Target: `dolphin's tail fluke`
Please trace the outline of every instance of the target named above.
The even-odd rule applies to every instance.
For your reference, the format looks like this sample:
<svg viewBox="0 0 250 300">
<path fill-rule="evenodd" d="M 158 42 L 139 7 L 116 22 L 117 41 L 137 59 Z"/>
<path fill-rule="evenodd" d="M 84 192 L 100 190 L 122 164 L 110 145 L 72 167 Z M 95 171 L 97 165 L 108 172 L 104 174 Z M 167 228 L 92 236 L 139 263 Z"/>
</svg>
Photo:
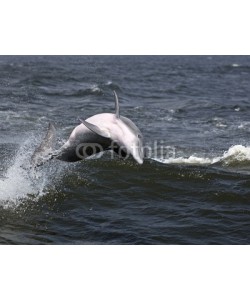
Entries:
<svg viewBox="0 0 250 300">
<path fill-rule="evenodd" d="M 53 147 L 55 140 L 55 128 L 53 124 L 51 123 L 49 123 L 48 129 L 45 137 L 41 143 L 36 149 L 33 154 L 31 158 L 31 163 L 32 167 L 37 167 L 42 165 L 49 160 L 53 158 L 54 158 L 53 151 Z"/>
</svg>

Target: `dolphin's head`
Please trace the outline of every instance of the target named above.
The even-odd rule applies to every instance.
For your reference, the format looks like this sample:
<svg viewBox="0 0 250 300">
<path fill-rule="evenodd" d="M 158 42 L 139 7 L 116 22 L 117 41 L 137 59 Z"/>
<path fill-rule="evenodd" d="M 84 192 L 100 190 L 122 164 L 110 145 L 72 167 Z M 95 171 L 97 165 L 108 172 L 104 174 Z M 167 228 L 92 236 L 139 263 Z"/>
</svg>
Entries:
<svg viewBox="0 0 250 300">
<path fill-rule="evenodd" d="M 137 126 L 129 119 L 122 116 L 120 116 L 120 118 L 116 121 L 119 128 L 119 133 L 114 137 L 115 142 L 119 145 L 120 149 L 126 153 L 131 155 L 139 164 L 142 164 L 143 162 L 144 153 L 143 148 L 143 137 L 141 132 Z"/>
<path fill-rule="evenodd" d="M 119 115 L 119 105 L 118 98 L 115 92 L 114 93 L 115 97 L 116 111 L 112 118 L 112 121 L 102 120 L 101 126 L 96 125 L 92 123 L 92 124 L 86 121 L 80 120 L 88 129 L 101 136 L 107 138 L 111 139 L 115 146 L 114 150 L 123 156 L 130 155 L 140 164 L 142 164 L 144 155 L 143 146 L 143 139 L 141 131 L 138 128 L 131 120 L 125 117 Z M 117 146 L 119 147 L 118 152 L 115 148 Z"/>
</svg>

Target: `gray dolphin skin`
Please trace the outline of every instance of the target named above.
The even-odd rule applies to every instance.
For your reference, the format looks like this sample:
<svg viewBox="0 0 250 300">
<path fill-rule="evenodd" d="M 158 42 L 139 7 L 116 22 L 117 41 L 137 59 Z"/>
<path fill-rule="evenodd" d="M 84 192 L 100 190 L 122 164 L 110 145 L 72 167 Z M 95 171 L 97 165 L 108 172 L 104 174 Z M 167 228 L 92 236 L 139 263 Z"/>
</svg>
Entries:
<svg viewBox="0 0 250 300">
<path fill-rule="evenodd" d="M 53 152 L 53 145 L 55 141 L 55 128 L 52 123 L 49 123 L 49 126 L 45 137 L 41 144 L 36 149 L 33 154 L 31 158 L 31 161 L 33 166 L 37 166 L 41 165 L 48 160 L 51 159 Z"/>
<path fill-rule="evenodd" d="M 35 151 L 32 157 L 32 163 L 37 166 L 39 162 L 44 155 L 47 156 L 42 163 L 47 160 L 54 158 L 68 162 L 75 162 L 86 158 L 94 154 L 108 150 L 112 150 L 118 154 L 119 156 L 124 158 L 130 155 L 135 159 L 137 163 L 142 164 L 143 162 L 143 140 L 142 133 L 134 123 L 129 119 L 120 115 L 119 108 L 119 101 L 116 93 L 114 90 L 115 102 L 115 114 L 111 113 L 105 113 L 97 114 L 85 120 L 80 120 L 81 124 L 75 127 L 66 143 L 57 151 L 55 152 L 48 159 L 48 153 L 51 153 L 51 142 L 54 132 L 54 128 L 49 127 L 45 140 L 42 143 Z"/>
</svg>

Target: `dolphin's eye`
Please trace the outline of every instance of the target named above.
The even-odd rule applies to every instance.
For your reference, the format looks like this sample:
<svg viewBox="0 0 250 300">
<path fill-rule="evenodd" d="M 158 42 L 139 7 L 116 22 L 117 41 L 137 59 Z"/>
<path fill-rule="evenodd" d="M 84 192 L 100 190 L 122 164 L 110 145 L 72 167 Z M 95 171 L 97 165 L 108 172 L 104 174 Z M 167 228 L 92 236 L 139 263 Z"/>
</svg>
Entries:
<svg viewBox="0 0 250 300">
<path fill-rule="evenodd" d="M 141 139 L 143 137 L 139 134 L 138 133 L 138 138 Z"/>
</svg>

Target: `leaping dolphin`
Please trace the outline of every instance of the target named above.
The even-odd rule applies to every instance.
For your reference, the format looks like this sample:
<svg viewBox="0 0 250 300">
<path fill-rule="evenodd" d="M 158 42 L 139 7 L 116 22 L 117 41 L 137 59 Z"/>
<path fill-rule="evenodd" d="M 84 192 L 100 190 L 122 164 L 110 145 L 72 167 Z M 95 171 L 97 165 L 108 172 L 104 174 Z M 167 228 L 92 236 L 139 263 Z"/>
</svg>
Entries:
<svg viewBox="0 0 250 300">
<path fill-rule="evenodd" d="M 44 140 L 34 153 L 32 157 L 32 164 L 38 166 L 37 162 L 42 160 L 40 158 L 46 156 L 42 164 L 50 159 L 55 158 L 63 161 L 74 162 L 81 160 L 90 156 L 106 150 L 112 150 L 122 157 L 126 157 L 130 155 L 140 164 L 142 164 L 144 155 L 143 148 L 143 140 L 142 133 L 134 123 L 129 119 L 120 115 L 119 108 L 119 101 L 116 93 L 114 90 L 115 104 L 115 114 L 111 113 L 105 113 L 97 114 L 85 120 L 80 120 L 81 124 L 75 127 L 66 143 L 57 151 L 53 153 L 51 150 L 51 141 L 55 132 L 54 127 L 50 125 L 46 136 Z M 48 153 L 52 153 L 49 159 L 48 158 Z"/>
</svg>

